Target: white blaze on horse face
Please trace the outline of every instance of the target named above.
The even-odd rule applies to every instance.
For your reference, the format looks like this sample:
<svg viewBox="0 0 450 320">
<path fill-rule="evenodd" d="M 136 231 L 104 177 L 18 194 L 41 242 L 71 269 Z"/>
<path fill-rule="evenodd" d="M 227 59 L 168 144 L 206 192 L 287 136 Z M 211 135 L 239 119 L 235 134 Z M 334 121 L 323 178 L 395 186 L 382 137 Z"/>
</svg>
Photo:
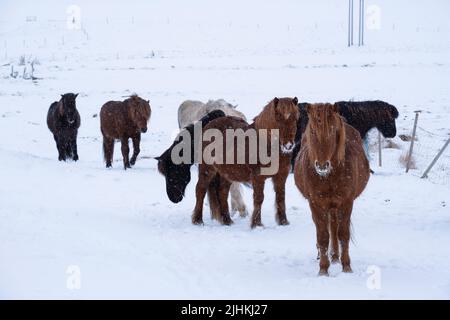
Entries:
<svg viewBox="0 0 450 320">
<path fill-rule="evenodd" d="M 332 169 L 331 163 L 329 160 L 325 162 L 325 165 L 321 166 L 317 160 L 315 160 L 314 165 L 315 170 L 318 175 L 322 177 L 325 177 L 329 175 Z"/>
<path fill-rule="evenodd" d="M 295 145 L 296 144 L 292 142 L 288 142 L 285 144 L 280 146 L 282 152 L 286 154 L 289 153 L 291 153 L 293 150 Z"/>
</svg>

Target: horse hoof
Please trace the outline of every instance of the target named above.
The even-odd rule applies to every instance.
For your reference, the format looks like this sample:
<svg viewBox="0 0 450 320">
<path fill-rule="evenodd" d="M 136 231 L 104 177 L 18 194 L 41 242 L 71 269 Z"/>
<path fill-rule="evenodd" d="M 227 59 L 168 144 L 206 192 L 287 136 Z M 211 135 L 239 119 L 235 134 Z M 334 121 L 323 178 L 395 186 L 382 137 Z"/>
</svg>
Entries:
<svg viewBox="0 0 450 320">
<path fill-rule="evenodd" d="M 328 277 L 329 275 L 328 270 L 322 269 L 321 269 L 318 274 L 318 276 L 326 276 Z"/>
<path fill-rule="evenodd" d="M 285 226 L 290 224 L 288 220 L 287 219 L 283 219 L 279 221 L 278 220 L 278 225 L 280 225 Z"/>
<path fill-rule="evenodd" d="M 264 227 L 264 225 L 260 222 L 252 222 L 251 225 L 251 229 L 255 229 L 257 227 Z"/>
<path fill-rule="evenodd" d="M 347 266 L 343 266 L 343 272 L 346 273 L 353 273 L 353 272 L 350 266 L 349 265 Z"/>
<path fill-rule="evenodd" d="M 332 264 L 336 264 L 340 262 L 339 256 L 333 255 L 331 258 L 331 262 Z"/>
<path fill-rule="evenodd" d="M 192 218 L 192 224 L 197 225 L 204 225 L 203 221 L 200 217 L 200 219 L 196 218 Z"/>
<path fill-rule="evenodd" d="M 229 217 L 225 217 L 227 218 L 223 218 L 222 223 L 224 225 L 228 225 L 228 226 L 234 223 L 232 219 Z"/>
<path fill-rule="evenodd" d="M 135 159 L 131 159 L 130 162 L 131 165 L 134 166 L 136 162 L 136 160 Z"/>
<path fill-rule="evenodd" d="M 78 161 L 79 159 L 78 155 L 74 155 L 76 156 L 73 156 L 73 161 Z"/>
<path fill-rule="evenodd" d="M 239 211 L 238 209 L 240 217 L 243 218 L 247 217 L 248 215 L 248 213 L 245 207 L 242 208 L 239 209 Z"/>
</svg>

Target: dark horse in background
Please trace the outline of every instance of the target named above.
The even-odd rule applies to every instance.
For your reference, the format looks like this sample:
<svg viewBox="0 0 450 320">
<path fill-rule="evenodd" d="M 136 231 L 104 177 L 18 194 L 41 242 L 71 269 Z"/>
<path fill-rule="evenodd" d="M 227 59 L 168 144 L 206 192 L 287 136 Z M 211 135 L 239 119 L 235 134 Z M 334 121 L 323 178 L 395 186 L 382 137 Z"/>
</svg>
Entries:
<svg viewBox="0 0 450 320">
<path fill-rule="evenodd" d="M 353 127 L 359 132 L 361 139 L 367 142 L 367 132 L 373 128 L 377 128 L 385 138 L 392 138 L 396 136 L 396 125 L 395 121 L 398 117 L 399 113 L 395 106 L 392 105 L 383 101 L 375 100 L 377 101 L 363 101 L 359 102 L 351 101 L 341 101 L 334 104 L 336 107 L 338 113 L 345 119 L 347 123 Z M 298 106 L 300 113 L 300 117 L 297 126 L 297 131 L 295 140 L 296 144 L 293 152 L 293 156 L 291 160 L 292 167 L 293 169 L 296 157 L 301 148 L 301 140 L 308 123 L 308 114 L 306 110 L 307 106 L 312 105 L 309 103 L 299 103 Z M 366 149 L 366 154 L 369 152 Z"/>
<path fill-rule="evenodd" d="M 175 164 L 172 160 L 171 154 L 174 147 L 182 142 L 181 134 L 177 137 L 170 147 L 159 156 L 154 158 L 158 161 L 158 171 L 165 177 L 166 183 L 166 190 L 168 197 L 172 202 L 177 203 L 183 199 L 185 190 L 191 179 L 190 169 L 194 162 L 195 147 L 194 138 L 194 124 L 191 124 L 181 130 L 187 130 L 191 137 L 191 158 L 189 163 L 185 163 Z M 226 115 L 222 110 L 213 110 L 199 120 L 203 127 L 213 120 Z M 208 193 L 209 200 L 214 202 L 216 195 Z"/>
<path fill-rule="evenodd" d="M 80 124 L 80 116 L 78 111 L 76 108 L 76 98 L 79 94 L 68 93 L 61 95 L 60 101 L 52 103 L 48 111 L 47 118 L 47 124 L 49 129 L 53 134 L 56 144 L 58 152 L 58 157 L 59 161 L 64 161 L 69 158 L 73 159 L 75 162 L 79 159 L 77 151 L 77 135 Z"/>
</svg>

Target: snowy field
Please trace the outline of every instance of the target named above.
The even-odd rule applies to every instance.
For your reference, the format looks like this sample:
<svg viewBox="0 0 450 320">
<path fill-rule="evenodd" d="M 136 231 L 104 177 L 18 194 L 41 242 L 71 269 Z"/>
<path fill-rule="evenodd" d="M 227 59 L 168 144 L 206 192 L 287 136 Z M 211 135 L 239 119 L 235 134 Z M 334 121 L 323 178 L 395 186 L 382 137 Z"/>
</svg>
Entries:
<svg viewBox="0 0 450 320">
<path fill-rule="evenodd" d="M 367 0 L 365 47 L 347 47 L 347 1 L 146 1 L 113 2 L 107 1 L 24 1 L 0 0 L 0 267 L 0 298 L 69 298 L 280 299 L 318 298 L 333 299 L 371 299 L 450 298 L 450 147 L 426 180 L 419 177 L 450 134 L 450 1 Z M 414 168 L 407 174 L 399 159 L 410 145 L 398 137 L 383 143 L 383 166 L 378 168 L 377 131 L 372 131 L 371 167 L 375 170 L 364 193 L 355 203 L 352 219 L 354 240 L 349 249 L 354 273 L 342 274 L 340 265 L 330 267 L 330 277 L 317 277 L 315 230 L 307 202 L 295 187 L 292 174 L 288 179 L 286 201 L 289 226 L 277 226 L 274 217 L 274 195 L 271 183 L 267 183 L 262 216 L 265 229 L 249 230 L 249 218 L 234 217 L 233 226 L 222 226 L 209 218 L 209 209 L 205 209 L 205 226 L 192 226 L 190 218 L 195 200 L 196 167 L 184 201 L 173 205 L 165 194 L 165 181 L 157 171 L 154 156 L 160 155 L 171 143 L 177 128 L 177 107 L 186 99 L 208 100 L 222 98 L 236 105 L 251 120 L 272 97 L 297 96 L 303 102 L 382 99 L 398 107 L 397 134 L 411 135 L 415 110 L 421 110 Z M 118 144 L 112 171 L 103 165 L 98 113 L 104 101 L 120 99 L 135 92 L 151 102 L 152 114 L 148 132 L 142 136 L 140 159 L 132 170 L 123 171 Z M 79 162 L 58 163 L 56 146 L 46 124 L 47 107 L 64 92 L 80 92 L 76 103 L 81 116 L 78 145 Z M 81 10 L 80 29 L 68 29 L 66 8 L 75 3 Z M 252 191 L 243 189 L 247 206 L 252 209 Z M 80 286 L 71 286 L 74 275 L 78 276 Z M 34 59 L 34 70 L 31 81 L 30 64 Z"/>
</svg>

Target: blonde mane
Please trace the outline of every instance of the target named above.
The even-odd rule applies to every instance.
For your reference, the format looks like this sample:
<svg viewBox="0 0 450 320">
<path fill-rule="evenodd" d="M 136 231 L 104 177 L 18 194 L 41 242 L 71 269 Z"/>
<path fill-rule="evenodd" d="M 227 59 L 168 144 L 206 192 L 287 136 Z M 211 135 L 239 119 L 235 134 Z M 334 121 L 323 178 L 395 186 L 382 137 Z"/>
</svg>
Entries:
<svg viewBox="0 0 450 320">
<path fill-rule="evenodd" d="M 321 147 L 310 143 L 311 139 L 311 127 L 313 126 L 319 130 L 318 135 L 323 136 L 328 136 L 332 126 L 336 126 L 337 130 L 338 140 L 336 150 L 335 150 L 338 163 L 343 163 L 345 160 L 346 136 L 346 123 L 343 117 L 339 115 L 335 106 L 330 104 L 313 104 L 308 107 L 310 113 L 317 114 L 321 113 L 324 114 L 329 110 L 325 110 L 328 108 L 333 111 L 333 117 L 331 123 L 329 122 L 327 117 L 322 117 L 323 124 L 316 126 L 315 120 L 315 116 L 310 116 L 308 124 L 305 131 L 306 141 L 309 149 L 316 148 Z"/>
</svg>

